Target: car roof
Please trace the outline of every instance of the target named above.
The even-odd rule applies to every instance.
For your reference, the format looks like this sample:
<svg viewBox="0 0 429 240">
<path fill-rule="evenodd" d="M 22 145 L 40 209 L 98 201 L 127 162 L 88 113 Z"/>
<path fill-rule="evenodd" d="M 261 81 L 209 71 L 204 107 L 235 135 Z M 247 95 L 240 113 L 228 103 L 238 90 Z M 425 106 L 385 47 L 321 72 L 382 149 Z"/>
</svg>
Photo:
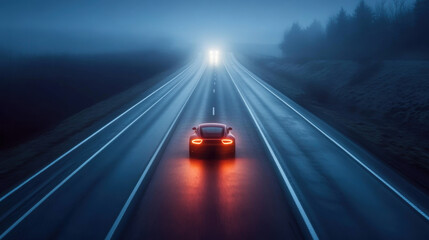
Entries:
<svg viewBox="0 0 429 240">
<path fill-rule="evenodd" d="M 199 124 L 200 129 L 202 127 L 221 127 L 226 128 L 226 125 L 225 124 L 217 123 L 203 123 Z"/>
</svg>

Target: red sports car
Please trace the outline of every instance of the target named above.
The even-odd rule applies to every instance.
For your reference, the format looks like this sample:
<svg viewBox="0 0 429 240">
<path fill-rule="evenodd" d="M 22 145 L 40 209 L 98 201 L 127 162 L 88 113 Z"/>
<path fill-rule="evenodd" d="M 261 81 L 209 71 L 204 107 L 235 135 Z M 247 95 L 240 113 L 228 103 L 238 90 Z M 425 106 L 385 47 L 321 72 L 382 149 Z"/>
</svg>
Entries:
<svg viewBox="0 0 429 240">
<path fill-rule="evenodd" d="M 189 145 L 189 154 L 191 158 L 192 158 L 200 154 L 203 155 L 214 155 L 218 154 L 222 155 L 226 155 L 230 157 L 235 157 L 235 137 L 231 133 L 232 128 L 228 127 L 224 124 L 216 123 L 203 123 L 197 127 L 193 127 L 194 133 L 190 136 Z"/>
</svg>

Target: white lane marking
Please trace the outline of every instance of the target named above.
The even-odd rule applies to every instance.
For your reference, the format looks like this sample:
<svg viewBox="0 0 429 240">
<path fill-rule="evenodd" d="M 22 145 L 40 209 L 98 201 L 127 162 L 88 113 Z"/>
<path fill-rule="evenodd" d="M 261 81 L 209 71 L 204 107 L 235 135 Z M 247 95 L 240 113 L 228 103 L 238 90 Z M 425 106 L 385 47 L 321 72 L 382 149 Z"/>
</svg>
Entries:
<svg viewBox="0 0 429 240">
<path fill-rule="evenodd" d="M 164 98 L 172 91 L 174 90 L 176 86 L 182 82 L 186 78 L 184 78 L 177 83 L 167 92 L 141 114 L 129 124 L 103 146 L 82 164 L 70 174 L 55 187 L 32 207 L 9 227 L 7 230 L 0 235 L 0 239 L 2 239 L 20 223 L 39 206 L 48 198 L 54 193 L 64 184 L 78 172 L 93 159 L 102 151 L 108 146 L 124 132 L 130 127 Z"/>
<path fill-rule="evenodd" d="M 147 96 L 125 111 L 118 116 L 102 127 L 85 139 L 63 154 L 57 158 L 49 164 L 30 177 L 13 189 L 4 195 L 0 198 L 0 202 L 1 202 L 18 190 L 33 179 L 45 171 L 53 165 L 62 159 L 76 149 L 96 135 L 107 127 L 109 126 L 120 118 L 124 115 L 143 102 L 170 83 L 176 79 L 180 76 L 186 71 L 190 69 L 193 64 L 191 64 L 191 65 L 178 74 L 173 78 L 169 81 Z"/>
<path fill-rule="evenodd" d="M 113 236 L 122 219 L 126 212 L 134 197 L 141 185 L 143 181 L 150 169 L 154 161 L 158 155 L 161 149 L 176 123 L 183 110 L 187 104 L 190 98 L 193 94 L 202 76 L 202 73 L 197 83 L 195 85 L 191 93 L 188 97 L 170 126 L 167 132 L 164 136 L 161 142 L 155 152 L 152 156 L 150 160 L 143 173 L 136 184 L 119 214 L 108 233 L 105 239 L 110 240 Z"/>
<path fill-rule="evenodd" d="M 215 93 L 215 89 L 213 89 L 213 93 Z"/>
<path fill-rule="evenodd" d="M 415 204 L 407 198 L 402 194 L 395 188 L 385 180 L 366 165 L 359 159 L 326 133 L 307 118 L 292 106 L 286 102 L 275 93 L 273 92 L 258 80 L 254 77 L 252 75 L 249 71 L 242 66 L 239 67 L 243 70 L 251 77 L 273 95 L 282 102 L 296 113 L 312 126 L 316 129 L 337 146 L 342 150 L 366 170 L 372 174 L 372 175 L 386 186 L 399 197 L 418 213 L 422 216 L 429 222 L 429 215 L 422 210 Z M 242 65 L 237 62 L 238 64 Z"/>
<path fill-rule="evenodd" d="M 213 107 L 212 110 L 212 115 L 215 116 L 215 107 Z"/>
<path fill-rule="evenodd" d="M 264 141 L 283 179 L 292 197 L 294 202 L 297 207 L 300 214 L 313 240 L 317 240 L 319 239 L 308 217 L 291 184 L 280 164 L 278 159 L 268 141 L 265 135 L 262 130 L 262 127 L 258 123 L 255 116 L 252 111 L 237 85 L 236 84 L 225 63 L 225 68 L 233 83 L 245 105 L 251 116 L 258 130 Z"/>
</svg>

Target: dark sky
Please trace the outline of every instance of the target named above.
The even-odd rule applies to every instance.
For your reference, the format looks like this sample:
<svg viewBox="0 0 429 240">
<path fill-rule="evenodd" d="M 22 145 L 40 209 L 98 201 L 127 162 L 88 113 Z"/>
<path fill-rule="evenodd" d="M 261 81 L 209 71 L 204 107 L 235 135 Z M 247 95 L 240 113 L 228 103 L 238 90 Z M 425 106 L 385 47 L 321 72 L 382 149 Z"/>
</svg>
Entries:
<svg viewBox="0 0 429 240">
<path fill-rule="evenodd" d="M 106 0 L 102 1 L 88 0 L 1 0 L 0 5 L 0 35 L 0 49 L 26 51 L 30 52 L 57 51 L 103 51 L 139 48 L 156 43 L 162 43 L 176 46 L 186 44 L 209 46 L 214 45 L 225 45 L 233 43 L 258 44 L 275 44 L 279 43 L 285 30 L 295 21 L 305 25 L 318 18 L 323 23 L 343 6 L 350 13 L 360 0 L 220 0 L 216 1 L 200 0 L 138 0 Z M 382 0 L 366 0 L 371 4 Z"/>
</svg>

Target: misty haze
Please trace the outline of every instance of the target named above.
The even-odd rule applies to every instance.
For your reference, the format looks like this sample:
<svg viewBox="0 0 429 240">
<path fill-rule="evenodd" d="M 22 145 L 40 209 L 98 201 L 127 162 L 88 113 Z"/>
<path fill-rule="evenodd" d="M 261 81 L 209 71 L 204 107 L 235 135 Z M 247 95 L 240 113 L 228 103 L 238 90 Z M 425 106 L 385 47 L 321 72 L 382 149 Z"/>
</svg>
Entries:
<svg viewBox="0 0 429 240">
<path fill-rule="evenodd" d="M 318 0 L 152 1 L 99 1 L 7 0 L 0 3 L 0 239 L 429 239 L 429 0 Z"/>
</svg>

